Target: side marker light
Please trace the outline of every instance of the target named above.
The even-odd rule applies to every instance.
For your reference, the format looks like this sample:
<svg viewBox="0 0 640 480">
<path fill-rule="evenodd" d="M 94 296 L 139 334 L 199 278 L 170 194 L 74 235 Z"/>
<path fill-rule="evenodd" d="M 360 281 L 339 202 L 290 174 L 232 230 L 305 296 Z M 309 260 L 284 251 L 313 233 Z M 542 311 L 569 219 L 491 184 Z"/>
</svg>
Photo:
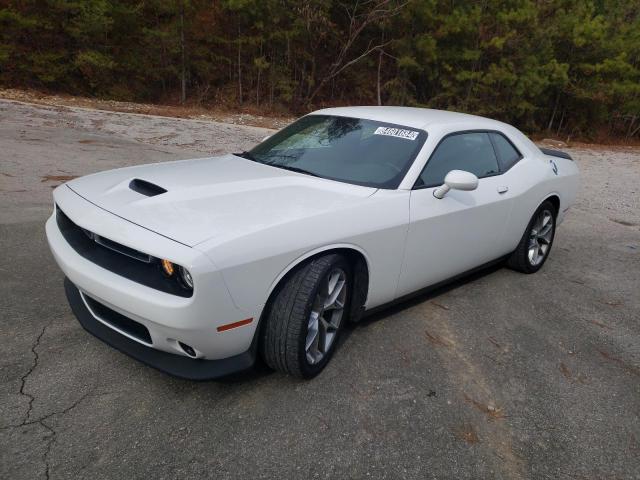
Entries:
<svg viewBox="0 0 640 480">
<path fill-rule="evenodd" d="M 223 325 L 217 327 L 217 331 L 220 332 L 226 331 L 232 329 L 243 326 L 249 324 L 253 321 L 253 318 L 250 318 L 243 320 Z"/>
</svg>

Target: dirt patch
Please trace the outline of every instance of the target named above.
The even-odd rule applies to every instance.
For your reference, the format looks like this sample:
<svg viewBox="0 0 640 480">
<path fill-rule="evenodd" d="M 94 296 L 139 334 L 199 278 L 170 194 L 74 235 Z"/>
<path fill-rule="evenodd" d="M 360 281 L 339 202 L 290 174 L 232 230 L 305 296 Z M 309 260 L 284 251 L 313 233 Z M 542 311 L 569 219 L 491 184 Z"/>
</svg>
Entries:
<svg viewBox="0 0 640 480">
<path fill-rule="evenodd" d="M 252 126 L 275 129 L 280 129 L 292 122 L 296 118 L 276 114 L 269 112 L 256 111 L 249 108 L 240 109 L 240 111 L 228 111 L 218 108 L 211 108 L 194 104 L 188 105 L 148 104 L 110 100 L 104 100 L 61 94 L 49 94 L 32 90 L 4 89 L 0 88 L 0 98 L 57 107 L 79 107 L 126 113 L 134 113 L 167 117 L 201 120 L 217 121 L 231 124 Z M 99 121 L 95 126 L 100 127 Z"/>
<path fill-rule="evenodd" d="M 602 350 L 597 350 L 603 358 L 617 365 L 628 372 L 636 376 L 640 376 L 640 368 L 634 365 L 632 365 L 621 359 L 614 356 L 607 352 Z"/>
<path fill-rule="evenodd" d="M 624 303 L 623 302 L 616 300 L 601 300 L 600 303 L 602 303 L 606 305 L 614 307 L 620 306 Z"/>
<path fill-rule="evenodd" d="M 447 306 L 437 302 L 433 301 L 430 302 L 430 303 L 444 310 L 448 311 L 451 308 Z"/>
<path fill-rule="evenodd" d="M 449 348 L 453 347 L 453 342 L 447 339 L 436 334 L 433 334 L 426 330 L 425 331 L 425 335 L 428 341 L 434 345 Z"/>
<path fill-rule="evenodd" d="M 79 177 L 76 175 L 46 175 L 42 177 L 41 183 L 53 181 L 54 182 L 64 182 L 72 180 Z"/>
<path fill-rule="evenodd" d="M 585 384 L 588 383 L 587 379 L 583 374 L 574 375 L 571 371 L 567 366 L 567 365 L 561 362 L 559 366 L 560 371 L 565 378 L 571 382 L 575 381 L 581 384 Z"/>
<path fill-rule="evenodd" d="M 612 218 L 610 218 L 611 221 L 618 224 L 625 226 L 631 226 L 629 227 L 637 226 L 637 224 L 636 223 L 620 219 Z"/>
<path fill-rule="evenodd" d="M 477 444 L 479 441 L 479 437 L 475 429 L 472 425 L 468 424 L 464 424 L 454 429 L 454 433 L 457 438 L 469 444 Z"/>
<path fill-rule="evenodd" d="M 592 320 L 591 323 L 603 329 L 610 330 L 611 330 L 611 327 L 603 323 L 599 322 L 595 320 Z"/>
<path fill-rule="evenodd" d="M 572 378 L 572 376 L 568 368 L 564 363 L 560 363 L 559 368 L 560 371 L 565 378 L 570 379 Z"/>
<path fill-rule="evenodd" d="M 472 398 L 466 394 L 464 394 L 464 398 L 466 402 L 474 406 L 478 410 L 483 413 L 487 416 L 489 420 L 496 420 L 506 418 L 508 417 L 505 414 L 502 409 L 497 407 L 491 403 L 485 404 L 476 400 Z"/>
</svg>

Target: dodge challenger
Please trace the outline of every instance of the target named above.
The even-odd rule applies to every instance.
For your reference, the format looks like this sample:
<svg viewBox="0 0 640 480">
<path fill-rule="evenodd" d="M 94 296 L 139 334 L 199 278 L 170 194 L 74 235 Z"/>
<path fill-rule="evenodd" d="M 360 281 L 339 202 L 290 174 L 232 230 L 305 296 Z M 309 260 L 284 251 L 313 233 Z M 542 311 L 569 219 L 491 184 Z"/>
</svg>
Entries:
<svg viewBox="0 0 640 480">
<path fill-rule="evenodd" d="M 367 313 L 497 261 L 526 274 L 537 272 L 549 257 L 556 229 L 574 201 L 578 185 L 578 168 L 567 153 L 539 148 L 515 127 L 494 120 L 455 112 L 403 107 L 351 107 L 325 109 L 306 115 L 247 151 L 216 157 L 129 167 L 85 176 L 61 185 L 53 192 L 54 210 L 45 227 L 50 248 L 65 277 L 65 292 L 74 313 L 85 330 L 129 356 L 174 376 L 200 380 L 220 377 L 251 367 L 258 357 L 275 370 L 303 378 L 313 378 L 328 364 L 346 322 L 356 322 Z"/>
</svg>

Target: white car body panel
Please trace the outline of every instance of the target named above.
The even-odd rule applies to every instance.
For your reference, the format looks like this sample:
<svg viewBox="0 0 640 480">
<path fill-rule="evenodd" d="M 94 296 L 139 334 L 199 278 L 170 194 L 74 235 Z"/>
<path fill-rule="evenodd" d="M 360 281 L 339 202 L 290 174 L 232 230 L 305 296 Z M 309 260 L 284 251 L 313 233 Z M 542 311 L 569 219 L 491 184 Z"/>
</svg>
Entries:
<svg viewBox="0 0 640 480">
<path fill-rule="evenodd" d="M 192 273 L 195 287 L 192 298 L 183 298 L 152 289 L 104 269 L 81 257 L 67 244 L 56 224 L 55 213 L 47 223 L 48 240 L 59 266 L 80 291 L 149 328 L 155 349 L 185 355 L 174 340 L 188 342 L 205 359 L 221 359 L 249 349 L 262 311 L 277 283 L 296 265 L 317 253 L 338 248 L 356 250 L 365 258 L 369 274 L 367 310 L 462 273 L 514 251 L 535 209 L 552 194 L 560 198 L 559 224 L 575 198 L 579 181 L 576 162 L 544 154 L 516 128 L 493 120 L 449 112 L 396 107 L 357 107 L 320 110 L 318 114 L 351 116 L 427 130 L 428 138 L 397 189 L 384 190 L 327 180 L 264 165 L 231 155 L 126 168 L 76 179 L 54 190 L 54 201 L 75 224 L 128 247 L 182 265 Z M 446 134 L 468 130 L 502 131 L 524 156 L 507 173 L 480 179 L 476 191 L 449 191 L 442 200 L 433 197 L 434 188 L 412 189 L 433 150 Z M 162 195 L 146 197 L 128 188 L 136 177 L 167 189 Z M 253 317 L 251 324 L 222 332 L 215 331 L 217 326 Z"/>
<path fill-rule="evenodd" d="M 406 246 L 406 254 L 398 294 L 402 296 L 469 270 L 495 259 L 507 253 L 502 247 L 503 232 L 511 210 L 511 203 L 497 192 L 497 187 L 504 181 L 498 176 L 479 180 L 478 188 L 473 191 L 451 191 L 442 199 L 435 198 L 433 194 L 434 187 L 411 191 L 410 217 L 410 226 Z"/>
<path fill-rule="evenodd" d="M 409 216 L 409 192 L 380 191 L 362 202 L 354 202 L 350 207 L 309 216 L 294 223 L 276 225 L 222 242 L 213 239 L 195 247 L 206 252 L 219 267 L 234 299 L 238 305 L 247 308 L 264 304 L 280 278 L 301 260 L 323 250 L 350 247 L 363 253 L 368 263 L 370 279 L 367 305 L 379 305 L 393 300 L 402 261 L 402 246 L 405 240 Z M 336 228 L 326 228 L 332 224 Z"/>
<path fill-rule="evenodd" d="M 183 353 L 171 339 L 178 339 L 193 346 L 206 358 L 223 358 L 248 348 L 253 337 L 254 326 L 250 325 L 216 334 L 216 327 L 225 323 L 242 320 L 250 317 L 259 318 L 261 310 L 240 310 L 231 301 L 220 273 L 206 256 L 198 251 L 156 234 L 89 204 L 63 184 L 54 191 L 54 200 L 78 225 L 126 245 L 134 245 L 152 255 L 169 259 L 188 268 L 194 278 L 194 295 L 188 299 L 158 291 L 130 280 L 97 266 L 76 253 L 65 240 L 57 227 L 54 215 L 47 221 L 46 230 L 49 245 L 56 261 L 66 276 L 84 293 L 117 311 L 147 326 L 152 336 L 154 348 L 173 353 Z"/>
<path fill-rule="evenodd" d="M 308 216 L 341 209 L 374 193 L 376 189 L 347 184 L 299 174 L 249 161 L 243 158 L 227 155 L 214 158 L 206 158 L 124 168 L 72 180 L 68 185 L 76 193 L 105 210 L 188 246 L 193 246 L 211 238 L 223 241 L 280 223 L 291 223 Z M 129 188 L 129 183 L 137 177 L 165 188 L 167 192 L 159 196 L 145 197 Z"/>
</svg>

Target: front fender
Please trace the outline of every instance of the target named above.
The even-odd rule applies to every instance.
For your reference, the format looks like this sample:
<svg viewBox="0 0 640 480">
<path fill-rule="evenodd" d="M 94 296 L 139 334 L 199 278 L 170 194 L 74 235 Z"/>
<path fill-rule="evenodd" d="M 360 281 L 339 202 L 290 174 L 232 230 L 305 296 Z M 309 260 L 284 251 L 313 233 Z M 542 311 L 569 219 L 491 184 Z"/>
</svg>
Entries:
<svg viewBox="0 0 640 480">
<path fill-rule="evenodd" d="M 350 208 L 333 211 L 273 226 L 267 226 L 250 234 L 237 237 L 223 243 L 199 245 L 195 247 L 208 255 L 219 268 L 235 304 L 238 308 L 252 310 L 265 304 L 273 290 L 289 271 L 301 262 L 324 251 L 344 248 L 358 252 L 366 259 L 370 280 L 367 307 L 388 302 L 394 299 L 404 251 L 409 218 L 408 203 L 409 191 L 386 191 Z"/>
</svg>

